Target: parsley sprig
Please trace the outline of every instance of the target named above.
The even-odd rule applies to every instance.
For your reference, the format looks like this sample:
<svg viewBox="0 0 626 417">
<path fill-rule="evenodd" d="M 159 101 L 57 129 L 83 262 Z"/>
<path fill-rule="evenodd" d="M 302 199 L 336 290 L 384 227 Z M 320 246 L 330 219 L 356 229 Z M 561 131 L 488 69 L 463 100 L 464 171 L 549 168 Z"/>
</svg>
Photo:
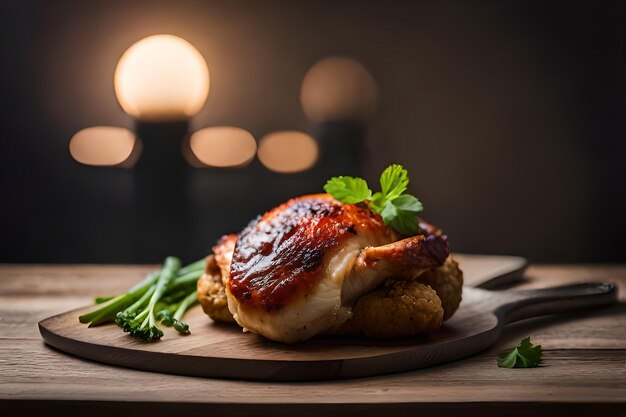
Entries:
<svg viewBox="0 0 626 417">
<path fill-rule="evenodd" d="M 341 203 L 354 204 L 368 201 L 370 208 L 381 215 L 385 223 L 403 235 L 415 235 L 419 230 L 419 222 L 417 214 L 423 212 L 423 205 L 415 196 L 406 193 L 409 182 L 408 173 L 401 165 L 392 164 L 383 171 L 380 178 L 381 191 L 373 194 L 366 181 L 362 178 L 346 176 L 332 177 L 324 186 L 324 190 Z"/>
<path fill-rule="evenodd" d="M 535 345 L 530 342 L 530 336 L 521 341 L 520 345 L 513 349 L 512 351 L 503 353 L 498 357 L 497 361 L 498 367 L 509 368 L 524 368 L 537 367 L 542 361 L 542 350 L 541 345 Z"/>
</svg>

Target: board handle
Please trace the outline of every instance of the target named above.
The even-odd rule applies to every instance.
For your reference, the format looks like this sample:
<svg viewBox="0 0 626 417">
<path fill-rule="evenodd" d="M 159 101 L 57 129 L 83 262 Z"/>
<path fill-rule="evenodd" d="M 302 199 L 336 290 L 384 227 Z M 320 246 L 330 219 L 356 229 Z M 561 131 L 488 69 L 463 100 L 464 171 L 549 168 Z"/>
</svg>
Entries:
<svg viewBox="0 0 626 417">
<path fill-rule="evenodd" d="M 496 310 L 496 314 L 503 319 L 506 324 L 529 318 L 568 312 L 587 308 L 605 306 L 617 301 L 617 291 L 615 285 L 611 283 L 588 282 L 541 289 L 496 292 L 502 295 L 502 303 Z"/>
</svg>

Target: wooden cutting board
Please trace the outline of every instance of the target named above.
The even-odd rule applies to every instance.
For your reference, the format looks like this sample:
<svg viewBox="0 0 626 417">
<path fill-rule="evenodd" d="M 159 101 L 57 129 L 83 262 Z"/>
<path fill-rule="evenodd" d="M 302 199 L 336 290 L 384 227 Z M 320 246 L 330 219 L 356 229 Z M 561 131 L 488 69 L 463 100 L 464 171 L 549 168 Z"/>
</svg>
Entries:
<svg viewBox="0 0 626 417">
<path fill-rule="evenodd" d="M 528 260 L 522 257 L 510 256 L 478 255 L 454 253 L 453 256 L 458 263 L 464 274 L 464 285 L 486 289 L 491 289 L 509 285 L 517 281 L 522 279 L 524 272 L 528 265 Z"/>
<path fill-rule="evenodd" d="M 184 317 L 192 330 L 191 336 L 181 336 L 171 329 L 166 329 L 164 339 L 155 343 L 143 343 L 134 340 L 113 324 L 90 328 L 78 322 L 78 316 L 94 307 L 70 311 L 39 322 L 40 331 L 46 343 L 65 352 L 81 357 L 110 364 L 150 371 L 195 376 L 274 381 L 306 381 L 369 376 L 416 369 L 462 358 L 488 348 L 496 342 L 504 324 L 525 318 L 612 303 L 616 297 L 615 288 L 610 284 L 589 283 L 552 289 L 525 291 L 494 291 L 465 287 L 461 306 L 455 315 L 437 333 L 427 337 L 417 337 L 391 341 L 382 341 L 350 337 L 319 337 L 297 345 L 286 345 L 269 341 L 257 335 L 242 332 L 238 326 L 213 323 L 197 306 Z"/>
</svg>

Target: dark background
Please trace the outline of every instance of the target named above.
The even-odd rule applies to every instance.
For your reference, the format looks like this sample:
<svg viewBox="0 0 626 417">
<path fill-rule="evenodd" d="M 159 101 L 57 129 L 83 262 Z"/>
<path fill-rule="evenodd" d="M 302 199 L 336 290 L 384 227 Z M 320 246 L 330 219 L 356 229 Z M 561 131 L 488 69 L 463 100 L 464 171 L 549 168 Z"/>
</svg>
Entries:
<svg viewBox="0 0 626 417">
<path fill-rule="evenodd" d="M 0 1 L 0 122 L 0 262 L 156 262 L 169 253 L 190 261 L 203 256 L 220 234 L 241 229 L 251 218 L 294 195 L 320 191 L 327 172 L 318 168 L 302 174 L 282 175 L 266 171 L 257 160 L 241 170 L 186 169 L 180 195 L 165 195 L 153 212 L 140 200 L 146 179 L 138 180 L 136 170 L 86 167 L 73 161 L 68 151 L 69 138 L 79 129 L 96 125 L 133 126 L 133 122 L 118 106 L 111 81 L 117 60 L 131 44 L 151 34 L 172 33 L 190 41 L 205 56 L 211 72 L 211 93 L 203 110 L 191 121 L 191 130 L 212 125 L 232 125 L 246 128 L 258 138 L 273 130 L 296 129 L 320 136 L 321 128 L 306 120 L 299 102 L 299 88 L 307 69 L 324 56 L 341 55 L 356 58 L 370 70 L 379 87 L 379 107 L 367 127 L 363 173 L 371 183 L 389 162 L 398 162 L 410 169 L 412 190 L 426 205 L 424 217 L 445 229 L 454 251 L 524 255 L 537 262 L 626 262 L 626 131 L 625 46 L 626 2 L 593 1 L 537 2 L 474 1 L 443 2 L 137 1 L 65 1 Z M 331 140 L 342 141 L 342 130 L 330 130 Z"/>
</svg>

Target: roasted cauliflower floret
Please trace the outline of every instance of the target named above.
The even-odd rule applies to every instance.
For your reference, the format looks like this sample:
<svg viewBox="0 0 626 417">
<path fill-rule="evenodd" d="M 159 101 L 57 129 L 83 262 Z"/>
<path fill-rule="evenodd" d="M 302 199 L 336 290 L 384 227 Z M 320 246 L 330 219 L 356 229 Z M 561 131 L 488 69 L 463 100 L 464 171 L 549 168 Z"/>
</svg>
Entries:
<svg viewBox="0 0 626 417">
<path fill-rule="evenodd" d="M 234 322 L 233 317 L 228 308 L 228 304 L 225 291 L 225 287 L 220 269 L 217 264 L 215 259 L 215 255 L 210 255 L 207 259 L 205 272 L 198 281 L 197 286 L 197 293 L 198 299 L 205 313 L 212 319 L 216 321 L 227 322 Z"/>
<path fill-rule="evenodd" d="M 339 330 L 340 334 L 364 334 L 369 337 L 380 338 L 391 338 L 432 332 L 438 330 L 442 323 L 444 314 L 441 302 L 435 291 L 429 286 L 417 281 L 387 280 L 381 287 L 359 298 L 354 306 L 352 318 L 345 323 Z"/>
<path fill-rule="evenodd" d="M 449 256 L 441 267 L 434 268 L 426 271 L 417 278 L 417 281 L 429 286 L 436 291 L 437 295 L 440 299 L 444 312 L 443 321 L 447 320 L 455 313 L 459 306 L 462 297 L 463 273 L 459 268 L 458 263 Z"/>
<path fill-rule="evenodd" d="M 338 333 L 345 334 L 356 334 L 360 333 L 373 337 L 386 338 L 411 335 L 431 332 L 438 329 L 441 325 L 443 320 L 450 318 L 458 309 L 462 296 L 463 274 L 452 257 L 448 257 L 441 267 L 426 270 L 413 280 L 406 280 L 406 278 L 393 278 L 385 282 L 382 286 L 360 298 L 356 303 L 353 309 L 353 316 L 339 329 Z"/>
</svg>

